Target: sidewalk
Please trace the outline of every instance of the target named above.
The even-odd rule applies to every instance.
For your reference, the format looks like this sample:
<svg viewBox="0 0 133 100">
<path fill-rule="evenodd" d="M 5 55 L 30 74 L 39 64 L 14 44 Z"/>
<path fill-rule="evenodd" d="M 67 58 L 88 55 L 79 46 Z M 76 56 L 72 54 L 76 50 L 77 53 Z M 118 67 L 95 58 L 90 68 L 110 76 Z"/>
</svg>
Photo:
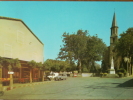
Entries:
<svg viewBox="0 0 133 100">
<path fill-rule="evenodd" d="M 14 83 L 13 85 L 13 89 L 18 88 L 29 86 L 35 85 L 44 84 L 52 81 L 45 81 L 43 82 L 38 82 L 26 83 Z M 11 86 L 3 86 L 3 91 L 6 91 L 11 90 L 10 87 Z"/>
</svg>

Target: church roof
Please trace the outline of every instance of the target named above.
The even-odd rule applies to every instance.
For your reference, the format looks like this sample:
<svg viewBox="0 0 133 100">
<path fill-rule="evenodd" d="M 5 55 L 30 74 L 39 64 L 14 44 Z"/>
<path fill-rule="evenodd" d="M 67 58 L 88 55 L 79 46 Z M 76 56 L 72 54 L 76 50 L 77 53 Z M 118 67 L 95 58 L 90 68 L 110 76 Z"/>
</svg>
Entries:
<svg viewBox="0 0 133 100">
<path fill-rule="evenodd" d="M 112 27 L 113 27 L 117 26 L 116 17 L 115 12 L 114 14 L 112 23 Z"/>
</svg>

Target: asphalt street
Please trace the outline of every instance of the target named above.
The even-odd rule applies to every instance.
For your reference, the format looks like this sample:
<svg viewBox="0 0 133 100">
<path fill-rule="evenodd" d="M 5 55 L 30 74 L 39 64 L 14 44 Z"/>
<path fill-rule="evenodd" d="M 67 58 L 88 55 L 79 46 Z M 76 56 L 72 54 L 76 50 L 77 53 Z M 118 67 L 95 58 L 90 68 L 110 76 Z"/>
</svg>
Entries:
<svg viewBox="0 0 133 100">
<path fill-rule="evenodd" d="M 13 89 L 14 90 L 5 91 L 5 94 L 2 96 L 0 96 L 0 99 L 133 99 L 133 77 L 121 78 L 108 78 L 92 77 L 88 77 L 84 78 L 80 77 L 69 77 L 67 80 L 57 81 L 46 82 L 45 84 L 34 85 L 30 86 Z"/>
</svg>

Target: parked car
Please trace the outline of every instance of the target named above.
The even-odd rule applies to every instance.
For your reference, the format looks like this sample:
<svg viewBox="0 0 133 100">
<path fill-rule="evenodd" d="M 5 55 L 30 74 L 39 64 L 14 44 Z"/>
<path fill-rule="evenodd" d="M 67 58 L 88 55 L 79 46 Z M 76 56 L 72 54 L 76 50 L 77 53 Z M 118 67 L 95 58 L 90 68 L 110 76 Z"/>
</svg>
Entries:
<svg viewBox="0 0 133 100">
<path fill-rule="evenodd" d="M 66 80 L 67 79 L 67 75 L 65 74 L 60 74 L 54 78 L 56 79 L 54 80 Z"/>
<path fill-rule="evenodd" d="M 54 80 L 55 78 L 56 77 L 60 74 L 58 73 L 52 73 L 46 77 L 50 80 Z"/>
</svg>

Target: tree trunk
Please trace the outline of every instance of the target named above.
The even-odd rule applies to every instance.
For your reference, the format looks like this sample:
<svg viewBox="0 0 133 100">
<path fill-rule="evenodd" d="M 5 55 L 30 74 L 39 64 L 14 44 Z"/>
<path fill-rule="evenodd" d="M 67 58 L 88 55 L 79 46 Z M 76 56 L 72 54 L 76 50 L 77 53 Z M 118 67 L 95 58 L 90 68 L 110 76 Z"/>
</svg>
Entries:
<svg viewBox="0 0 133 100">
<path fill-rule="evenodd" d="M 32 68 L 30 68 L 30 83 L 32 83 Z"/>
<path fill-rule="evenodd" d="M 22 74 L 22 68 L 20 66 L 19 70 L 20 68 L 20 77 L 18 78 L 21 78 Z"/>
<path fill-rule="evenodd" d="M 44 71 L 42 71 L 42 76 L 41 74 L 42 80 L 43 83 L 44 79 Z"/>
<path fill-rule="evenodd" d="M 81 73 L 81 64 L 82 66 L 81 61 L 79 57 L 78 62 L 79 73 Z"/>
<path fill-rule="evenodd" d="M 94 77 L 95 69 L 96 69 L 94 63 L 94 61 L 92 61 L 92 67 L 93 75 Z"/>
<path fill-rule="evenodd" d="M 131 75 L 133 75 L 133 73 L 132 68 L 133 70 L 132 65 L 133 67 L 132 62 L 132 56 L 130 60 L 131 66 Z"/>
<path fill-rule="evenodd" d="M 3 91 L 3 88 L 2 81 L 0 81 L 0 91 Z M 2 79 L 2 66 L 0 69 L 0 79 Z"/>
<path fill-rule="evenodd" d="M 38 69 L 38 78 L 40 79 L 41 78 L 40 75 L 40 69 Z"/>
</svg>

